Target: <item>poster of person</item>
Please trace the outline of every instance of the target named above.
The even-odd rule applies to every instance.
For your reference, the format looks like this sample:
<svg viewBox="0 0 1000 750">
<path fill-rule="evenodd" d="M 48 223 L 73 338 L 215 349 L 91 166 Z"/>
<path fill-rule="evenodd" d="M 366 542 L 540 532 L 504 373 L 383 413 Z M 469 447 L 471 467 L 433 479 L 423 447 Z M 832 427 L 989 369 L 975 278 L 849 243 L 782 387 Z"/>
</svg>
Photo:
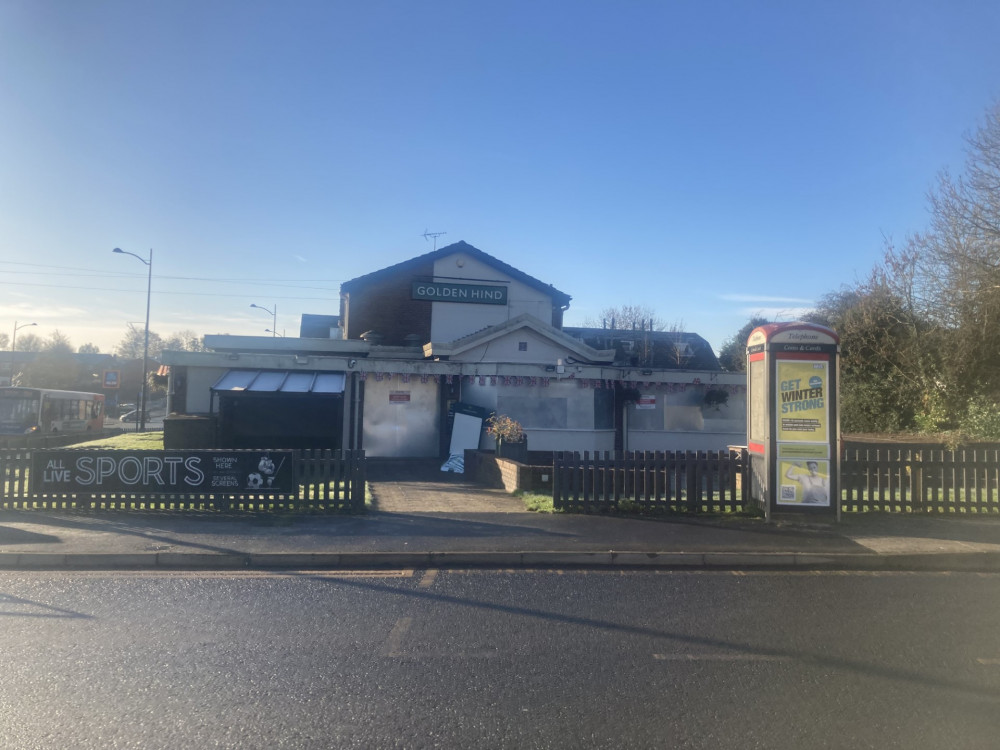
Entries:
<svg viewBox="0 0 1000 750">
<path fill-rule="evenodd" d="M 783 460 L 779 461 L 779 477 L 780 487 L 778 503 L 788 505 L 806 504 L 817 506 L 830 506 L 830 462 L 826 460 L 805 459 L 795 461 Z"/>
<path fill-rule="evenodd" d="M 777 360 L 777 370 L 777 441 L 782 442 L 826 443 L 829 439 L 828 427 L 829 395 L 829 361 L 791 360 Z"/>
</svg>

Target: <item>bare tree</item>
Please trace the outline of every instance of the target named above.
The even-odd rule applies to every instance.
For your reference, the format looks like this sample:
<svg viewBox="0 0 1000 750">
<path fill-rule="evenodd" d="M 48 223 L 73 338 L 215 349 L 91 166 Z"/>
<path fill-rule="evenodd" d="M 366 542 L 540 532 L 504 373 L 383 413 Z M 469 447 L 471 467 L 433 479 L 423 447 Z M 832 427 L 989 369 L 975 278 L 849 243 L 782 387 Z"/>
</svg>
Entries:
<svg viewBox="0 0 1000 750">
<path fill-rule="evenodd" d="M 72 345 L 68 337 L 56 328 L 44 342 L 42 347 L 42 351 L 49 352 L 68 353 L 72 353 L 73 349 Z"/>
<path fill-rule="evenodd" d="M 589 327 L 619 330 L 650 330 L 659 331 L 666 330 L 667 326 L 666 322 L 658 316 L 653 308 L 646 305 L 623 304 L 602 309 L 598 319 L 588 318 L 583 322 Z"/>
<path fill-rule="evenodd" d="M 924 317 L 935 322 L 948 332 L 948 364 L 945 381 L 951 401 L 957 402 L 977 394 L 984 394 L 995 400 L 1000 399 L 1000 102 L 987 112 L 979 129 L 966 137 L 967 155 L 964 173 L 956 178 L 943 171 L 929 197 L 932 220 L 928 231 L 910 237 L 905 251 L 899 256 L 912 265 L 912 301 Z"/>
<path fill-rule="evenodd" d="M 17 337 L 15 346 L 18 351 L 31 352 L 37 352 L 42 350 L 44 342 L 40 336 L 32 333 L 24 334 Z"/>
<path fill-rule="evenodd" d="M 204 338 L 195 333 L 193 330 L 183 330 L 177 332 L 165 339 L 162 346 L 163 350 L 178 351 L 207 351 L 204 342 Z"/>
<path fill-rule="evenodd" d="M 143 357 L 145 342 L 145 329 L 128 322 L 126 334 L 116 347 L 115 353 L 120 357 L 128 359 L 138 359 Z M 159 334 L 153 331 L 149 331 L 149 358 L 157 358 L 162 350 L 163 344 Z"/>
</svg>

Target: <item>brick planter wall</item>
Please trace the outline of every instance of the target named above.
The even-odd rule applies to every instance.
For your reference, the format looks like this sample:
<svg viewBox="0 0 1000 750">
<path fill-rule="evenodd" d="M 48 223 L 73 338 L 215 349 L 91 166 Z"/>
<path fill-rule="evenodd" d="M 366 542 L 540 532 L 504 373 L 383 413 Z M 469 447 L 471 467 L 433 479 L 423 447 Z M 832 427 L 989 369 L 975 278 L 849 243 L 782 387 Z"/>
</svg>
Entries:
<svg viewBox="0 0 1000 750">
<path fill-rule="evenodd" d="M 467 450 L 465 454 L 465 472 L 467 477 L 473 481 L 491 487 L 502 488 L 509 492 L 520 490 L 541 494 L 552 494 L 552 464 L 542 465 L 525 464 L 499 457 L 489 451 Z"/>
</svg>

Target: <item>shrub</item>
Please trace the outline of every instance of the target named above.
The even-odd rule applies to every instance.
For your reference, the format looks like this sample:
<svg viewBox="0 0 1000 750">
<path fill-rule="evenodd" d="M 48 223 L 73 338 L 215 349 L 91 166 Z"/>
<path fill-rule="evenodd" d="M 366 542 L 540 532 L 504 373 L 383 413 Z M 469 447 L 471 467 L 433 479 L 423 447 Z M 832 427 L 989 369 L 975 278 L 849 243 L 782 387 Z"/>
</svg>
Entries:
<svg viewBox="0 0 1000 750">
<path fill-rule="evenodd" d="M 1000 407 L 989 398 L 979 395 L 970 399 L 960 425 L 961 431 L 970 437 L 984 439 L 1000 439 Z"/>
<path fill-rule="evenodd" d="M 499 441 L 513 443 L 518 443 L 524 441 L 524 433 L 521 424 L 517 421 L 506 415 L 498 415 L 494 413 L 486 420 L 487 432 Z"/>
</svg>

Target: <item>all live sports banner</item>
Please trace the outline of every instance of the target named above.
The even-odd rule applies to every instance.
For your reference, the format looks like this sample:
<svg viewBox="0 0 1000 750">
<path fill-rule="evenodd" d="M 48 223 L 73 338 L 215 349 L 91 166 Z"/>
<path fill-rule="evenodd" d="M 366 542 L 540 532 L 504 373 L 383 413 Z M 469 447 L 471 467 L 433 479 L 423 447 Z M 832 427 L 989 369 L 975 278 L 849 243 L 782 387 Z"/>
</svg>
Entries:
<svg viewBox="0 0 1000 750">
<path fill-rule="evenodd" d="M 293 451 L 153 451 L 48 450 L 34 452 L 32 456 L 31 491 L 38 493 L 108 492 L 165 493 L 192 493 L 263 492 L 287 494 L 297 492 Z"/>
</svg>

